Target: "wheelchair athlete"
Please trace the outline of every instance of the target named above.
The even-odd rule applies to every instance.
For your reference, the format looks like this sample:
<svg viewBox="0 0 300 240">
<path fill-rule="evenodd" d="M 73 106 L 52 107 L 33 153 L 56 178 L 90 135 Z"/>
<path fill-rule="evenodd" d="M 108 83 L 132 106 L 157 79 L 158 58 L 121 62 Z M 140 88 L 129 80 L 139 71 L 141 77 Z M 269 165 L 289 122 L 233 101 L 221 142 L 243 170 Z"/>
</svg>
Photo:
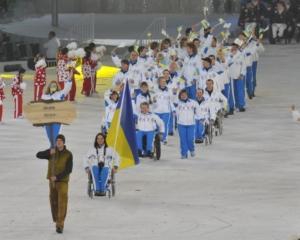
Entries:
<svg viewBox="0 0 300 240">
<path fill-rule="evenodd" d="M 148 157 L 152 158 L 153 156 L 153 151 L 152 153 L 154 139 L 157 129 L 158 129 L 161 135 L 165 132 L 165 129 L 163 121 L 155 114 L 150 112 L 149 109 L 149 103 L 145 102 L 144 102 L 140 104 L 140 113 L 138 113 L 137 117 L 136 130 L 137 128 L 136 135 L 138 149 L 138 153 L 140 157 Z M 143 139 L 146 138 L 146 146 L 144 146 L 144 143 Z"/>
<path fill-rule="evenodd" d="M 92 177 L 95 192 L 95 196 L 105 196 L 107 191 L 108 182 L 111 176 L 111 172 L 116 173 L 119 166 L 119 157 L 115 151 L 107 146 L 106 141 L 106 136 L 102 133 L 98 133 L 95 138 L 94 147 L 89 150 L 84 161 L 84 167 L 87 174 Z"/>
</svg>

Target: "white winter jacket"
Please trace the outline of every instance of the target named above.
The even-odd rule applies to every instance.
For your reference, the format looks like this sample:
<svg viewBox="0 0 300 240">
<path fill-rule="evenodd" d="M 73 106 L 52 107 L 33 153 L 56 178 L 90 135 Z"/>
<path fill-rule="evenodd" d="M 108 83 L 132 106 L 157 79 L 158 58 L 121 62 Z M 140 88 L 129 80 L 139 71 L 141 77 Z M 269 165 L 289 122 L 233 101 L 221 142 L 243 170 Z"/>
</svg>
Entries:
<svg viewBox="0 0 300 240">
<path fill-rule="evenodd" d="M 183 125 L 187 125 L 185 126 L 191 125 L 195 125 L 195 119 L 196 115 L 199 110 L 199 104 L 195 101 L 191 99 L 189 99 L 185 102 L 186 101 L 178 101 L 178 104 L 176 108 L 177 122 L 178 124 Z"/>
<path fill-rule="evenodd" d="M 90 168 L 94 166 L 97 166 L 99 162 L 104 162 L 104 165 L 111 168 L 115 166 L 119 167 L 119 157 L 117 153 L 111 148 L 106 146 L 105 153 L 104 155 L 104 146 L 101 147 L 96 149 L 95 147 L 89 149 L 83 162 L 83 165 L 85 169 L 88 168 Z"/>
<path fill-rule="evenodd" d="M 155 93 L 153 96 L 153 111 L 156 113 L 169 113 L 174 110 L 173 97 L 172 91 L 168 88 L 167 88 L 164 90 L 163 90 L 159 88 L 157 89 L 156 89 Z"/>
<path fill-rule="evenodd" d="M 164 133 L 165 131 L 165 127 L 163 121 L 155 114 L 150 112 L 146 114 L 143 113 L 139 113 L 137 118 L 137 122 L 136 129 L 139 131 L 155 131 L 158 127 L 160 133 Z"/>
</svg>

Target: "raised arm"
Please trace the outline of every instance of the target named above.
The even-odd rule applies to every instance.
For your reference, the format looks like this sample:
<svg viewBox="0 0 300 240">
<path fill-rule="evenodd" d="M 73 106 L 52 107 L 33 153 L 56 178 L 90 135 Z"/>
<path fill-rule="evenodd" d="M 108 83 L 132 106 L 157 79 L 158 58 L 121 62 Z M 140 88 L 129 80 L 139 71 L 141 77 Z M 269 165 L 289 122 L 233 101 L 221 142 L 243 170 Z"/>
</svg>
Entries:
<svg viewBox="0 0 300 240">
<path fill-rule="evenodd" d="M 38 152 L 36 155 L 37 158 L 41 159 L 45 159 L 49 160 L 50 158 L 50 149 L 46 149 L 48 150 Z"/>
</svg>

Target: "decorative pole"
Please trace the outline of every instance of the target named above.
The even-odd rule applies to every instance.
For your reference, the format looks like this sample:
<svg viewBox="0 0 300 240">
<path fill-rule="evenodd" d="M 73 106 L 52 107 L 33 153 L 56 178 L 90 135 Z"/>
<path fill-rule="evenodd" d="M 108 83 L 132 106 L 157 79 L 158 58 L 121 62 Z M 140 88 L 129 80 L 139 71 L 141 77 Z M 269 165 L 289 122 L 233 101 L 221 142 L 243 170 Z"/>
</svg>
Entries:
<svg viewBox="0 0 300 240">
<path fill-rule="evenodd" d="M 54 27 L 58 27 L 59 23 L 58 25 L 58 0 L 51 0 L 51 10 L 52 22 L 52 26 Z"/>
</svg>

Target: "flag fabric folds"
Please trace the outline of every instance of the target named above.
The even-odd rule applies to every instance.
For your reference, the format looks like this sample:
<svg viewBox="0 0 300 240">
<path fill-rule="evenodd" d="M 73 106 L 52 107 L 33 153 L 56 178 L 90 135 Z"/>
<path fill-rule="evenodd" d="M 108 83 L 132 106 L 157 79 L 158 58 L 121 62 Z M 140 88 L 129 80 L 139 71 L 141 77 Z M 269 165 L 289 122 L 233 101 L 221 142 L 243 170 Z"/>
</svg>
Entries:
<svg viewBox="0 0 300 240">
<path fill-rule="evenodd" d="M 128 82 L 126 82 L 119 101 L 110 127 L 108 133 L 107 138 L 107 142 L 108 146 L 114 149 L 118 153 L 120 160 L 120 169 L 127 168 L 139 164 L 139 160 L 136 142 L 136 132 L 131 97 Z"/>
</svg>

